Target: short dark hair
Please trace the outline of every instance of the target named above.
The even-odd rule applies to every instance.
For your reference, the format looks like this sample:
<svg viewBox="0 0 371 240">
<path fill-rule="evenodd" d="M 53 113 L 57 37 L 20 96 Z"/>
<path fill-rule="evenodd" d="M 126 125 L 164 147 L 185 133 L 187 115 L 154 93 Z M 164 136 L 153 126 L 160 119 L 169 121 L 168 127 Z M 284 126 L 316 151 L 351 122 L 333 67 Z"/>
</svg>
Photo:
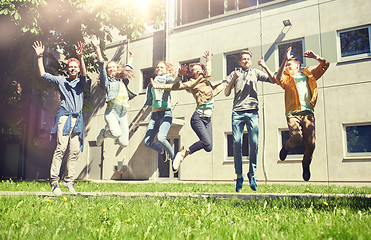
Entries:
<svg viewBox="0 0 371 240">
<path fill-rule="evenodd" d="M 240 61 L 242 57 L 245 53 L 246 54 L 250 55 L 251 59 L 252 57 L 252 52 L 248 50 L 243 50 L 240 52 L 239 59 Z"/>
</svg>

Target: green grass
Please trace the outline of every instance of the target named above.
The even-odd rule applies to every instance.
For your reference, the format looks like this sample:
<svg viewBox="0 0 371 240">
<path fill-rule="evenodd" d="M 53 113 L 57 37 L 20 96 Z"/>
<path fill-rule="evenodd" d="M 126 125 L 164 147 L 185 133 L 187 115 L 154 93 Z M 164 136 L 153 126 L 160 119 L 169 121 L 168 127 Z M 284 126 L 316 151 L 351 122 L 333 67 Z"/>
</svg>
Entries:
<svg viewBox="0 0 371 240">
<path fill-rule="evenodd" d="M 133 198 L 125 197 L 88 197 L 67 195 L 59 197 L 23 196 L 0 196 L 0 239 L 369 239 L 371 232 L 370 199 L 357 197 L 351 198 L 292 198 L 257 200 L 246 201 L 237 199 L 229 199 L 176 197 L 137 197 Z"/>
<path fill-rule="evenodd" d="M 227 193 L 235 191 L 235 183 L 230 183 L 226 184 L 222 183 L 208 183 L 204 184 L 198 183 L 126 183 L 122 182 L 112 183 L 77 182 L 75 186 L 76 191 L 81 192 L 186 192 L 209 193 Z M 258 182 L 258 192 L 263 193 L 319 193 L 354 194 L 371 194 L 371 187 L 338 186 L 334 185 L 266 185 Z M 49 192 L 50 190 L 49 182 L 25 181 L 18 181 L 4 180 L 0 182 L 0 191 L 40 191 Z M 252 192 L 247 183 L 241 192 L 250 193 Z M 62 186 L 62 191 L 66 191 Z"/>
<path fill-rule="evenodd" d="M 244 239 L 248 238 L 255 239 L 368 239 L 371 234 L 371 199 L 358 196 L 371 193 L 371 187 L 343 187 L 332 185 L 271 185 L 259 184 L 258 193 L 320 193 L 357 194 L 349 198 L 302 198 L 294 197 L 278 199 L 252 200 L 205 198 L 175 197 L 90 197 L 66 195 L 59 197 L 47 197 L 30 195 L 18 196 L 0 196 L 0 239 Z M 173 183 L 103 183 L 77 182 L 75 187 L 78 192 L 196 192 L 203 193 L 234 192 L 235 185 L 231 183 L 227 184 Z M 37 191 L 50 192 L 49 182 L 7 180 L 0 182 L 0 191 Z M 242 192 L 251 192 L 247 184 Z"/>
</svg>

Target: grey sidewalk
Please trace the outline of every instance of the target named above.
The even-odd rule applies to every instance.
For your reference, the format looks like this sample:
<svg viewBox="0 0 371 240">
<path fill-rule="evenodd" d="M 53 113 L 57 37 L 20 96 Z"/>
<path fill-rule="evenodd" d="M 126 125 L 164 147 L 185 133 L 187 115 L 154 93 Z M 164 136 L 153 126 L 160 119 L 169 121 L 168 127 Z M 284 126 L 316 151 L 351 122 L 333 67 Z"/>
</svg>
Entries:
<svg viewBox="0 0 371 240">
<path fill-rule="evenodd" d="M 167 192 L 79 192 L 77 195 L 87 197 L 102 197 L 106 196 L 111 197 L 177 197 L 208 198 L 218 198 L 223 199 L 234 198 L 246 200 L 252 200 L 272 198 L 285 198 L 289 197 L 312 198 L 331 198 L 335 197 L 344 198 L 351 198 L 358 197 L 371 199 L 371 194 L 358 195 L 354 194 L 327 194 L 305 193 L 201 193 Z M 0 191 L 0 196 L 16 196 L 25 195 L 48 196 L 56 196 L 51 192 L 42 192 L 20 191 Z M 63 195 L 67 195 L 71 196 L 72 194 L 63 191 Z"/>
</svg>

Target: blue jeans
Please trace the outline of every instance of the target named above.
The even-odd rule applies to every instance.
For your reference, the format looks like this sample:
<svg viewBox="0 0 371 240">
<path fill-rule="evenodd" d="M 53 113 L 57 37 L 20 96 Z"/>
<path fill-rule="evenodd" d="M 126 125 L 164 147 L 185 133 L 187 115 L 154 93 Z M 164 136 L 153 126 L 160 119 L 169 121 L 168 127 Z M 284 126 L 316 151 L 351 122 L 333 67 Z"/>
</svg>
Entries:
<svg viewBox="0 0 371 240">
<path fill-rule="evenodd" d="M 146 146 L 156 151 L 161 153 L 164 149 L 169 155 L 174 160 L 174 153 L 172 148 L 170 144 L 166 138 L 172 122 L 172 114 L 171 110 L 166 110 L 164 111 L 152 112 L 151 116 L 145 136 L 144 140 L 145 146 Z M 157 138 L 159 142 L 162 146 L 158 145 L 153 141 L 157 133 Z"/>
<path fill-rule="evenodd" d="M 242 174 L 242 143 L 244 126 L 246 125 L 248 133 L 248 138 L 250 150 L 249 153 L 249 171 L 250 175 L 254 175 L 256 170 L 257 164 L 258 147 L 259 129 L 259 119 L 258 110 L 252 111 L 232 111 L 232 123 L 233 145 L 235 172 L 237 174 Z"/>
<path fill-rule="evenodd" d="M 200 140 L 195 143 L 189 147 L 189 153 L 191 154 L 202 149 L 209 153 L 212 149 L 212 126 L 211 117 L 202 116 L 199 112 L 195 111 L 192 116 L 191 121 L 191 126 L 195 133 L 196 133 Z"/>
<path fill-rule="evenodd" d="M 104 117 L 108 130 L 105 131 L 104 136 L 104 137 L 108 137 L 116 139 L 118 139 L 119 144 L 124 147 L 128 145 L 129 139 L 129 127 L 127 115 L 127 111 L 126 107 L 122 104 L 116 102 L 112 102 L 107 105 L 107 106 Z"/>
</svg>

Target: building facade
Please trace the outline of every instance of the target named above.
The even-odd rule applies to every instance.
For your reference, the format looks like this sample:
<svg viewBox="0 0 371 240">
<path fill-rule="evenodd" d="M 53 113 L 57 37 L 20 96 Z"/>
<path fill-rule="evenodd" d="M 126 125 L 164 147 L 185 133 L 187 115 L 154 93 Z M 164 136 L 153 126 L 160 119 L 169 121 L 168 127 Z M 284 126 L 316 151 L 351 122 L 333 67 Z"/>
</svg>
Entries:
<svg viewBox="0 0 371 240">
<path fill-rule="evenodd" d="M 167 5 L 167 22 L 164 30 L 148 34 L 130 43 L 119 38 L 107 46 L 106 53 L 109 59 L 126 63 L 128 47 L 134 54 L 135 80 L 129 84 L 129 88 L 139 95 L 130 101 L 129 122 L 138 121 L 132 124 L 129 143 L 126 148 L 122 148 L 111 139 L 106 139 L 101 147 L 96 146 L 95 141 L 100 129 L 104 127 L 105 95 L 93 80 L 91 87 L 91 100 L 95 110 L 86 113 L 86 142 L 84 151 L 77 164 L 76 177 L 80 179 L 101 179 L 150 180 L 173 179 L 196 181 L 232 181 L 235 177 L 234 171 L 231 120 L 233 93 L 228 98 L 222 93 L 215 98 L 215 107 L 212 119 L 213 135 L 213 151 L 208 153 L 202 150 L 186 158 L 178 173 L 174 174 L 169 163 L 162 163 L 155 152 L 145 147 L 143 140 L 150 115 L 144 114 L 145 89 L 153 72 L 156 61 L 165 59 L 176 66 L 205 60 L 201 57 L 206 50 L 213 53 L 212 72 L 213 81 L 222 81 L 237 66 L 238 54 L 242 49 L 249 49 L 253 54 L 252 68 L 260 68 L 256 62 L 263 56 L 271 69 L 277 71 L 287 47 L 292 46 L 295 56 L 302 57 L 304 51 L 311 50 L 330 61 L 330 67 L 323 77 L 318 80 L 319 98 L 315 109 L 316 127 L 316 147 L 311 166 L 312 176 L 310 182 L 363 185 L 371 185 L 371 155 L 371 78 L 370 74 L 371 60 L 371 17 L 369 13 L 371 2 L 366 0 L 168 0 Z M 260 182 L 275 183 L 303 183 L 301 163 L 304 148 L 300 145 L 292 151 L 284 162 L 280 161 L 278 155 L 282 145 L 289 136 L 284 109 L 284 91 L 279 85 L 259 82 L 258 87 L 259 109 L 259 146 L 257 178 Z M 173 122 L 168 137 L 176 152 L 182 146 L 188 147 L 198 139 L 190 125 L 190 119 L 196 106 L 193 96 L 185 91 L 172 92 Z M 248 170 L 247 131 L 244 138 L 243 164 L 245 174 Z M 302 59 L 303 66 L 316 66 L 317 62 L 310 59 Z"/>
</svg>

